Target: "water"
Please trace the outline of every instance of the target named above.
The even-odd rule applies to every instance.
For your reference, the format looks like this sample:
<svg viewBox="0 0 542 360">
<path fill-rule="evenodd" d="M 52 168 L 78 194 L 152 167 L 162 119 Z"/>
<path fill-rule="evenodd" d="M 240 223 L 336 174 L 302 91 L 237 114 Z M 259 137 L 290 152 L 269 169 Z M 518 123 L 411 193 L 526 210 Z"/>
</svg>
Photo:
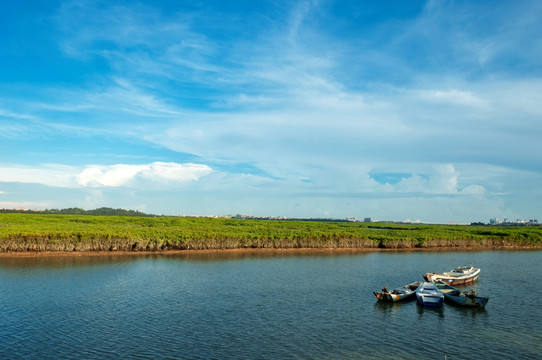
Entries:
<svg viewBox="0 0 542 360">
<path fill-rule="evenodd" d="M 0 258 L 0 359 L 101 359 L 105 358 L 144 359 L 470 359 L 488 358 L 531 359 L 542 358 L 542 291 L 538 279 L 542 251 L 483 251 L 475 252 L 384 252 L 335 255 L 313 254 L 291 255 L 262 254 L 106 257 Z M 444 271 L 470 262 L 483 269 L 479 281 L 472 286 L 481 294 L 491 297 L 485 309 L 465 309 L 446 305 L 441 309 L 422 308 L 417 303 L 379 304 L 371 293 L 385 286 L 394 287 L 422 279 L 421 274 L 428 271 Z"/>
</svg>

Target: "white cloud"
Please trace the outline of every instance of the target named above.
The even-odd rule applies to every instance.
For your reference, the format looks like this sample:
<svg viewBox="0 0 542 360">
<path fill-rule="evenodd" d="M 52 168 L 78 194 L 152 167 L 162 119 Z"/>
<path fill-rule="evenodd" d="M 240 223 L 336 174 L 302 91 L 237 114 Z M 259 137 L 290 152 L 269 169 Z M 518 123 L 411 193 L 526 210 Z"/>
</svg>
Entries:
<svg viewBox="0 0 542 360">
<path fill-rule="evenodd" d="M 456 171 L 453 165 L 449 164 L 436 166 L 436 172 L 433 176 L 429 178 L 429 186 L 432 191 L 439 193 L 448 193 L 450 194 L 457 193 L 457 182 L 459 175 Z"/>
<path fill-rule="evenodd" d="M 440 90 L 419 90 L 414 93 L 419 95 L 420 100 L 425 101 L 447 104 L 451 104 L 463 106 L 480 107 L 485 105 L 485 101 L 478 97 L 477 95 L 470 91 L 466 91 L 455 89 L 444 89 Z"/>
<path fill-rule="evenodd" d="M 0 118 L 6 118 L 16 120 L 34 120 L 34 117 L 30 115 L 22 113 L 17 113 L 10 110 L 8 110 L 0 108 Z"/>
<path fill-rule="evenodd" d="M 461 190 L 461 194 L 468 195 L 483 196 L 487 193 L 486 188 L 480 185 L 469 185 Z"/>
<path fill-rule="evenodd" d="M 196 181 L 200 178 L 208 175 L 213 171 L 209 166 L 197 164 L 183 164 L 159 162 L 154 162 L 140 173 L 143 178 L 155 181 L 170 181 L 177 182 Z"/>
<path fill-rule="evenodd" d="M 206 165 L 189 163 L 181 164 L 170 162 L 154 162 L 149 164 L 133 165 L 121 164 L 105 166 L 91 165 L 82 169 L 78 167 L 45 164 L 37 167 L 8 166 L 0 167 L 0 182 L 35 183 L 53 187 L 66 187 L 70 188 L 83 187 L 145 187 L 150 184 L 157 183 L 167 186 L 173 186 L 197 180 L 212 173 L 213 169 Z"/>
<path fill-rule="evenodd" d="M 78 183 L 83 186 L 119 186 L 124 185 L 134 178 L 138 173 L 145 169 L 145 165 L 114 165 L 109 167 L 95 166 L 91 166 L 82 171 L 78 178 Z"/>
<path fill-rule="evenodd" d="M 209 167 L 205 165 L 193 164 L 183 164 L 159 162 L 141 165 L 129 165 L 121 164 L 109 166 L 89 166 L 80 173 L 77 178 L 79 184 L 83 186 L 104 186 L 108 187 L 129 186 L 137 186 L 142 180 L 145 181 L 175 184 L 198 180 L 202 177 L 210 174 L 213 170 Z"/>
<path fill-rule="evenodd" d="M 109 88 L 101 90 L 97 92 L 90 92 L 83 94 L 85 101 L 98 111 L 115 112 L 146 117 L 158 118 L 183 115 L 183 113 L 174 107 L 166 104 L 163 100 L 156 97 L 157 96 L 140 88 L 127 79 L 117 77 Z"/>
<path fill-rule="evenodd" d="M 392 191 L 402 193 L 409 193 L 435 195 L 483 195 L 487 192 L 483 185 L 470 183 L 461 189 L 459 185 L 460 181 L 464 182 L 459 173 L 452 164 L 442 164 L 434 167 L 433 171 L 422 175 L 417 174 L 402 179 L 396 184 L 391 187 Z"/>
<path fill-rule="evenodd" d="M 0 166 L 0 182 L 38 183 L 49 186 L 58 187 L 72 187 L 76 185 L 74 175 L 77 170 L 76 168 L 68 166 L 45 164 L 39 167 L 23 166 Z"/>
</svg>

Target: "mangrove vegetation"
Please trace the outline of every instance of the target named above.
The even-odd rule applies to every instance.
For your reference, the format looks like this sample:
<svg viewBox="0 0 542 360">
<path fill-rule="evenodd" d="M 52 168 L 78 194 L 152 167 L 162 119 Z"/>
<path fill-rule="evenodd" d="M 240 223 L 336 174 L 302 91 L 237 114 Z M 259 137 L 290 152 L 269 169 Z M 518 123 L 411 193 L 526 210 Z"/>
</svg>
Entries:
<svg viewBox="0 0 542 360">
<path fill-rule="evenodd" d="M 264 248 L 284 249 L 289 248 L 348 248 L 352 249 L 453 248 L 542 247 L 542 226 L 476 226 L 345 222 L 335 221 L 249 220 L 222 218 L 115 216 L 15 213 L 0 213 L 0 252 L 57 251 L 144 251 Z"/>
</svg>

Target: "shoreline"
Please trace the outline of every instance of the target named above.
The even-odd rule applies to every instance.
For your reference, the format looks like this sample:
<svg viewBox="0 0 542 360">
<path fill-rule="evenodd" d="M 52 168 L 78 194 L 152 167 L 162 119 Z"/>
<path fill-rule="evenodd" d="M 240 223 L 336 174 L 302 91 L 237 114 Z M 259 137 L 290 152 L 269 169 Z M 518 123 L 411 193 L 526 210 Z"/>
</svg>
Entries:
<svg viewBox="0 0 542 360">
<path fill-rule="evenodd" d="M 186 250 L 168 250 L 146 251 L 31 251 L 9 252 L 0 252 L 0 258 L 7 258 L 60 257 L 73 257 L 88 256 L 92 257 L 109 256 L 122 256 L 127 257 L 136 256 L 160 256 L 193 255 L 211 255 L 215 254 L 230 255 L 258 254 L 281 255 L 311 255 L 315 254 L 332 255 L 334 254 L 341 255 L 364 253 L 387 252 L 443 252 L 466 251 L 479 251 L 520 250 L 542 250 L 542 246 L 518 246 L 453 246 L 414 248 L 303 248 L 246 248 L 224 249 Z"/>
<path fill-rule="evenodd" d="M 525 249 L 542 248 L 542 227 L 495 227 L 440 225 L 412 225 L 385 223 L 378 224 L 347 222 L 297 221 L 278 220 L 274 221 L 209 218 L 182 218 L 172 217 L 146 218 L 119 216 L 4 214 L 0 213 L 0 256 L 20 257 L 69 256 L 128 256 L 186 254 L 242 254 L 255 253 L 264 254 L 277 253 L 281 254 L 330 253 L 390 251 L 463 251 L 497 249 Z"/>
</svg>

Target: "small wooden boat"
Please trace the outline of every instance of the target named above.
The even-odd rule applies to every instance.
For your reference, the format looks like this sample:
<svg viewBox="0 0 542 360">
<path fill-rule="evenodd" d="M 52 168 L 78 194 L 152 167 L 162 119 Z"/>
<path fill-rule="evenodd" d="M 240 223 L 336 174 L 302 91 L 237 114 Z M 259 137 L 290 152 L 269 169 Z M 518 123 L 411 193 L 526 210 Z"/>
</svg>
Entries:
<svg viewBox="0 0 542 360">
<path fill-rule="evenodd" d="M 444 301 L 444 296 L 439 290 L 434 283 L 430 282 L 423 282 L 416 291 L 417 302 L 424 306 L 442 306 Z"/>
<path fill-rule="evenodd" d="M 414 298 L 416 290 L 422 282 L 413 282 L 415 283 L 408 284 L 401 287 L 389 290 L 385 287 L 379 292 L 374 290 L 373 293 L 379 301 L 384 302 L 394 302 L 408 300 Z"/>
<path fill-rule="evenodd" d="M 461 291 L 458 289 L 439 280 L 433 282 L 440 291 L 448 301 L 461 306 L 470 307 L 484 308 L 488 301 L 489 297 L 476 296 L 474 290 L 469 291 Z"/>
<path fill-rule="evenodd" d="M 480 273 L 481 269 L 472 267 L 472 265 L 468 266 L 459 267 L 448 272 L 440 273 L 425 273 L 423 276 L 425 280 L 429 282 L 439 280 L 444 282 L 450 285 L 460 285 L 474 282 L 478 277 Z"/>
</svg>

